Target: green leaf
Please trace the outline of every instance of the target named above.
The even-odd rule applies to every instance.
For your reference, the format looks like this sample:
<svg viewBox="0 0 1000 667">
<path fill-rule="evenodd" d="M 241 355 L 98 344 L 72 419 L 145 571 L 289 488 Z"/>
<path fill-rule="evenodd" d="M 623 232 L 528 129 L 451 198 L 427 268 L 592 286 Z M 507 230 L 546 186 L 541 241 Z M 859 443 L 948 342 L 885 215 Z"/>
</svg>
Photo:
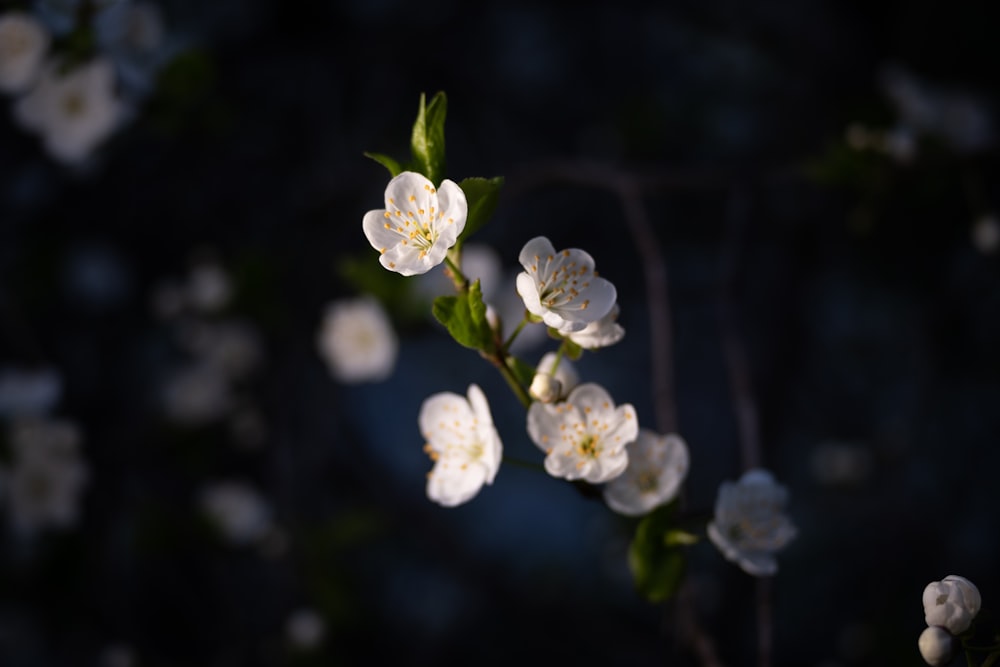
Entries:
<svg viewBox="0 0 1000 667">
<path fill-rule="evenodd" d="M 465 194 L 468 205 L 468 214 L 466 224 L 462 234 L 462 240 L 473 234 L 485 224 L 493 214 L 498 202 L 500 189 L 504 182 L 503 177 L 486 178 L 478 177 L 470 177 L 463 180 L 458 184 Z"/>
<path fill-rule="evenodd" d="M 396 176 L 403 171 L 403 169 L 398 161 L 390 157 L 383 154 L 367 152 L 362 153 L 367 157 L 386 167 L 392 177 Z"/>
<path fill-rule="evenodd" d="M 661 602 L 675 595 L 683 577 L 686 559 L 683 548 L 669 539 L 672 532 L 675 505 L 671 504 L 660 508 L 645 517 L 639 523 L 628 551 L 628 561 L 636 590 L 651 602 Z"/>
<path fill-rule="evenodd" d="M 442 296 L 435 299 L 432 306 L 433 316 L 444 325 L 455 340 L 463 346 L 489 353 L 495 350 L 492 330 L 486 318 L 486 308 L 482 296 L 478 278 L 469 288 L 466 293 L 455 296 Z"/>
<path fill-rule="evenodd" d="M 513 371 L 518 382 L 523 386 L 530 386 L 535 375 L 536 371 L 535 367 L 514 356 L 509 356 L 507 359 L 509 365 Z"/>
<path fill-rule="evenodd" d="M 412 160 L 417 170 L 428 178 L 435 186 L 439 186 L 445 171 L 445 144 L 444 127 L 447 108 L 447 100 L 444 92 L 438 92 L 431 100 L 429 104 L 425 104 L 425 94 L 421 94 L 417 118 L 414 124 L 411 139 Z"/>
</svg>

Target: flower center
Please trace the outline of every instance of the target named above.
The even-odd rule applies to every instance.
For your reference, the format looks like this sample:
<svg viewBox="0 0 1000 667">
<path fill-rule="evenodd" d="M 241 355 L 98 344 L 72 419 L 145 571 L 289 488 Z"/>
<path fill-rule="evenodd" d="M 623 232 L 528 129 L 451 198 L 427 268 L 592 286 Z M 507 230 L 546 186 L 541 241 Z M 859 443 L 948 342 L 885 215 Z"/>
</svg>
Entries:
<svg viewBox="0 0 1000 667">
<path fill-rule="evenodd" d="M 656 491 L 659 485 L 659 479 L 657 474 L 649 470 L 645 470 L 637 475 L 636 482 L 640 493 L 652 493 Z"/>
<path fill-rule="evenodd" d="M 599 446 L 599 441 L 597 437 L 591 434 L 585 434 L 583 438 L 575 442 L 575 449 L 581 456 L 591 458 L 596 458 L 599 454 L 601 450 Z"/>
<path fill-rule="evenodd" d="M 540 256 L 535 256 L 535 267 L 539 268 L 537 275 L 540 302 L 546 307 L 552 309 L 567 307 L 575 303 L 580 295 L 579 289 L 588 289 L 590 282 L 584 279 L 590 270 L 587 266 L 579 266 L 576 261 L 565 262 L 570 255 L 569 250 L 564 250 L 557 256 L 548 254 L 542 266 Z M 590 300 L 583 300 L 575 304 L 577 309 L 587 309 Z"/>
<path fill-rule="evenodd" d="M 424 204 L 428 207 L 423 209 L 412 194 L 408 199 L 408 204 L 406 210 L 401 209 L 391 197 L 389 201 L 390 208 L 385 211 L 384 216 L 386 220 L 384 227 L 402 237 L 400 243 L 404 246 L 412 246 L 418 250 L 420 259 L 424 257 L 437 240 L 439 236 L 438 221 L 443 218 L 445 212 L 437 210 L 435 205 Z M 436 190 L 429 188 L 430 194 L 434 194 Z M 449 217 L 449 223 L 454 221 Z"/>
<path fill-rule="evenodd" d="M 74 91 L 66 94 L 63 98 L 62 103 L 63 109 L 67 116 L 78 116 L 83 112 L 86 106 L 84 96 L 78 92 Z"/>
</svg>

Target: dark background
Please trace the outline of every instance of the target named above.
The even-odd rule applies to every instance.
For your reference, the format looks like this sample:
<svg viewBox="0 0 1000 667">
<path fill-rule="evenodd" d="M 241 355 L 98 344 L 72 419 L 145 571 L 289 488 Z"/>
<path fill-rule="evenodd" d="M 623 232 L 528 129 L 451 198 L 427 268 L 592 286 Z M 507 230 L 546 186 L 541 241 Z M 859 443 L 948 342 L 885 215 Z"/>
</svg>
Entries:
<svg viewBox="0 0 1000 667">
<path fill-rule="evenodd" d="M 541 4 L 509 2 L 195 2 L 160 2 L 179 55 L 131 122 L 114 135 L 87 170 L 66 169 L 6 115 L 0 121 L 0 359 L 6 365 L 50 364 L 62 374 L 65 389 L 56 413 L 81 425 L 90 477 L 76 528 L 46 532 L 27 549 L 9 530 L 0 540 L 0 663 L 6 666 L 97 665 L 108 645 L 127 645 L 139 666 L 442 664 L 696 664 L 672 605 L 649 605 L 633 594 L 624 555 L 631 525 L 560 481 L 509 466 L 472 503 L 449 511 L 427 501 L 416 416 L 423 397 L 477 382 L 486 390 L 508 452 L 538 457 L 523 431 L 521 409 L 488 365 L 428 322 L 396 317 L 403 344 L 396 372 L 383 383 L 349 386 L 333 380 L 313 342 L 325 303 L 360 291 L 339 269 L 346 257 L 376 262 L 359 225 L 366 210 L 380 207 L 387 174 L 362 151 L 404 156 L 420 93 L 448 92 L 448 177 L 504 175 L 508 181 L 495 216 L 476 238 L 493 244 L 511 270 L 525 240 L 543 233 L 558 247 L 584 247 L 619 291 L 626 342 L 583 358 L 577 368 L 651 422 L 649 321 L 641 262 L 612 190 L 567 182 L 586 165 L 642 177 L 641 195 L 668 266 L 678 424 L 692 451 L 686 498 L 691 511 L 710 512 L 719 483 L 741 473 L 740 443 L 721 324 L 729 320 L 746 352 L 764 462 L 788 488 L 799 538 L 778 556 L 781 569 L 773 583 L 774 665 L 916 665 L 925 584 L 958 573 L 978 584 L 987 608 L 1000 598 L 996 478 L 1000 424 L 1000 264 L 969 241 L 973 221 L 997 205 L 997 154 L 992 146 L 968 153 L 926 136 L 913 163 L 845 146 L 849 124 L 888 129 L 899 117 L 878 84 L 885 65 L 898 64 L 930 83 L 975 92 L 996 103 L 995 23 L 973 2 L 706 2 Z M 159 385 L 177 359 L 170 327 L 150 310 L 151 290 L 208 249 L 232 275 L 237 293 L 226 314 L 251 322 L 264 340 L 265 360 L 242 389 L 267 424 L 262 446 L 240 449 L 223 424 L 184 428 L 162 417 Z M 726 665 L 752 665 L 755 659 L 755 582 L 703 541 L 688 553 L 698 617 Z M 278 551 L 232 547 L 205 528 L 194 494 L 205 480 L 235 476 L 251 479 L 272 504 L 287 541 Z M 867 455 L 871 469 L 849 484 L 827 485 L 814 469 L 818 446 L 846 442 Z M 293 651 L 283 633 L 289 612 L 305 605 L 326 620 L 326 641 L 314 652 Z M 81 257 L 100 266 L 95 288 L 73 271 Z"/>
</svg>

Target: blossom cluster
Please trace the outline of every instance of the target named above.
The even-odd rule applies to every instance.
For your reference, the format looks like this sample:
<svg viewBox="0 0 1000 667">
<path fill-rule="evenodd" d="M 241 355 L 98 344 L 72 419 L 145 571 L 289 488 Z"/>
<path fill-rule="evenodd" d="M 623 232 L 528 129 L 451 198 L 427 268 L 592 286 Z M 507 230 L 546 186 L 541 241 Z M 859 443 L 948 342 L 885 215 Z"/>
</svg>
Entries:
<svg viewBox="0 0 1000 667">
<path fill-rule="evenodd" d="M 123 0 L 98 6 L 92 25 L 75 25 L 75 17 L 40 10 L 36 13 L 16 10 L 0 14 L 0 92 L 13 97 L 13 117 L 24 129 L 39 135 L 46 150 L 54 159 L 67 165 L 80 166 L 127 121 L 133 105 L 152 87 L 153 77 L 165 54 L 163 21 L 158 6 L 146 2 Z M 60 37 L 74 31 L 92 32 L 96 47 L 80 53 L 54 49 Z"/>
<path fill-rule="evenodd" d="M 509 370 L 510 347 L 524 327 L 540 323 L 561 344 L 557 352 L 548 352 L 535 364 L 532 378 L 507 378 L 519 387 L 527 412 L 524 432 L 544 456 L 542 467 L 551 477 L 598 486 L 608 508 L 627 517 L 643 517 L 679 497 L 689 466 L 688 446 L 678 433 L 662 434 L 641 426 L 634 406 L 628 403 L 618 404 L 604 386 L 582 380 L 569 357 L 615 344 L 624 338 L 615 284 L 597 274 L 594 257 L 579 248 L 557 250 L 545 235 L 526 241 L 518 257 L 521 270 L 514 280 L 523 320 L 509 337 L 491 303 L 484 303 L 490 334 L 477 340 L 474 311 L 470 310 L 472 332 L 451 333 L 464 345 L 478 348 L 503 370 Z M 461 240 L 470 207 L 461 186 L 444 178 L 438 187 L 422 173 L 403 171 L 392 177 L 385 191 L 384 208 L 371 210 L 363 216 L 362 229 L 384 268 L 404 276 L 422 276 L 445 262 L 449 280 L 463 295 L 483 270 L 496 281 L 495 259 L 474 270 L 463 262 Z M 424 400 L 417 417 L 425 451 L 433 461 L 425 489 L 430 500 L 448 508 L 468 502 L 495 480 L 505 453 L 484 390 L 472 383 L 464 396 L 451 392 L 435 393 Z M 707 535 L 727 558 L 753 576 L 771 576 L 778 570 L 774 554 L 793 539 L 797 531 L 784 512 L 788 492 L 766 470 L 749 470 L 737 483 L 723 483 Z M 391 370 L 398 346 L 387 317 L 373 298 L 330 305 L 317 343 L 334 375 L 345 382 L 385 378 Z M 494 300 L 496 290 L 476 287 L 485 299 Z"/>
<path fill-rule="evenodd" d="M 956 637 L 968 633 L 982 606 L 980 592 L 974 584 L 963 576 L 950 575 L 939 581 L 933 581 L 926 586 L 923 592 L 922 599 L 927 627 L 921 634 L 918 640 L 918 647 L 924 660 L 933 667 L 939 667 L 949 664 L 955 651 Z"/>
</svg>

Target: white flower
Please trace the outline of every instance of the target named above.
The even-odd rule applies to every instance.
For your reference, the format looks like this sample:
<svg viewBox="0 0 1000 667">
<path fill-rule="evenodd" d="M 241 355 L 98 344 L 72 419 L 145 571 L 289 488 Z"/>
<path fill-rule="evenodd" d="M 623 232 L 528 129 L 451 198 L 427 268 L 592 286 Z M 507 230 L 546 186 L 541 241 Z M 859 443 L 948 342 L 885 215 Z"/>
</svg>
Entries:
<svg viewBox="0 0 1000 667">
<path fill-rule="evenodd" d="M 36 86 L 19 100 L 14 107 L 15 115 L 25 128 L 37 131 L 42 135 L 47 149 L 54 158 L 69 164 L 82 162 L 103 141 L 112 133 L 123 117 L 124 107 L 113 91 L 115 85 L 113 67 L 107 59 L 99 58 L 64 73 L 57 64 L 51 62 L 46 65 Z"/>
<path fill-rule="evenodd" d="M 617 323 L 620 308 L 616 303 L 606 315 L 596 322 L 592 322 L 580 331 L 567 334 L 570 340 L 583 348 L 592 350 L 609 346 L 618 342 L 624 337 L 625 332 L 623 327 Z"/>
<path fill-rule="evenodd" d="M 529 241 L 520 252 L 519 260 L 525 270 L 517 276 L 516 286 L 526 308 L 531 314 L 541 318 L 546 325 L 565 333 L 577 332 L 585 329 L 588 324 L 598 321 L 610 311 L 617 298 L 615 287 L 607 280 L 596 276 L 593 258 L 585 251 L 578 249 L 567 249 L 557 253 L 549 240 L 544 237 L 536 237 Z"/>
<path fill-rule="evenodd" d="M 642 516 L 656 507 L 670 502 L 678 493 L 687 474 L 689 465 L 688 449 L 683 439 L 676 434 L 660 435 L 648 429 L 642 428 L 635 442 L 629 445 L 629 463 L 624 473 L 607 484 L 603 491 L 605 501 L 612 510 L 627 516 Z"/>
<path fill-rule="evenodd" d="M 391 374 L 395 366 L 398 350 L 398 341 L 388 316 L 378 301 L 370 296 L 337 301 L 328 304 L 317 338 L 317 346 L 330 371 L 337 380 L 348 383 L 384 380 Z"/>
<path fill-rule="evenodd" d="M 0 16 L 0 92 L 11 93 L 20 93 L 27 89 L 36 79 L 41 69 L 42 63 L 50 42 L 50 35 L 38 21 L 30 15 L 22 12 L 13 11 Z"/>
<path fill-rule="evenodd" d="M 271 508 L 264 499 L 253 487 L 239 481 L 223 481 L 211 484 L 203 488 L 199 499 L 201 508 L 221 532 L 226 539 L 235 544 L 241 545 L 259 541 L 270 535 L 273 529 Z"/>
<path fill-rule="evenodd" d="M 933 667 L 944 667 L 951 662 L 954 650 L 954 638 L 948 631 L 939 626 L 929 626 L 920 635 L 918 641 L 918 648 L 925 662 Z"/>
<path fill-rule="evenodd" d="M 7 483 L 12 521 L 18 530 L 29 534 L 45 526 L 68 527 L 75 523 L 79 512 L 79 499 L 89 475 L 88 468 L 78 452 L 81 436 L 76 425 L 68 421 L 46 420 L 17 422 L 11 426 L 10 438 L 14 461 Z"/>
<path fill-rule="evenodd" d="M 777 572 L 777 564 L 774 554 L 794 538 L 797 530 L 783 512 L 787 499 L 787 490 L 777 483 L 769 472 L 762 469 L 752 469 L 743 474 L 738 483 L 724 482 L 720 487 L 715 507 L 714 521 L 708 525 L 708 536 L 728 560 L 735 562 L 745 571 L 754 576 L 771 576 Z"/>
<path fill-rule="evenodd" d="M 554 404 L 533 403 L 528 411 L 527 428 L 530 437 L 539 448 L 546 452 L 544 467 L 550 475 L 571 480 L 581 479 L 594 484 L 606 482 L 622 474 L 628 464 L 626 446 L 638 436 L 638 426 L 634 408 L 629 403 L 616 407 L 607 392 L 595 383 L 578 385 L 569 395 L 565 402 Z"/>
<path fill-rule="evenodd" d="M 486 397 L 477 385 L 473 384 L 468 387 L 468 398 L 449 392 L 435 394 L 423 401 L 418 420 L 420 431 L 426 442 L 424 449 L 435 463 L 428 477 L 427 494 L 430 499 L 446 507 L 456 506 L 473 498 L 484 484 L 492 484 L 500 465 L 502 454 L 502 443 L 495 427 Z"/>
<path fill-rule="evenodd" d="M 385 208 L 370 211 L 363 217 L 363 230 L 369 242 L 380 254 L 379 262 L 386 268 L 405 276 L 422 274 L 444 261 L 448 249 L 454 245 L 465 226 L 467 215 L 467 201 L 464 193 L 455 182 L 445 179 L 437 190 L 426 177 L 414 172 L 402 172 L 390 181 L 385 192 Z"/>
<path fill-rule="evenodd" d="M 967 630 L 981 608 L 981 598 L 977 587 L 966 578 L 956 575 L 950 575 L 939 581 L 932 582 L 926 586 L 922 597 L 926 623 L 930 626 L 942 626 L 954 635 L 959 635 Z"/>
</svg>

